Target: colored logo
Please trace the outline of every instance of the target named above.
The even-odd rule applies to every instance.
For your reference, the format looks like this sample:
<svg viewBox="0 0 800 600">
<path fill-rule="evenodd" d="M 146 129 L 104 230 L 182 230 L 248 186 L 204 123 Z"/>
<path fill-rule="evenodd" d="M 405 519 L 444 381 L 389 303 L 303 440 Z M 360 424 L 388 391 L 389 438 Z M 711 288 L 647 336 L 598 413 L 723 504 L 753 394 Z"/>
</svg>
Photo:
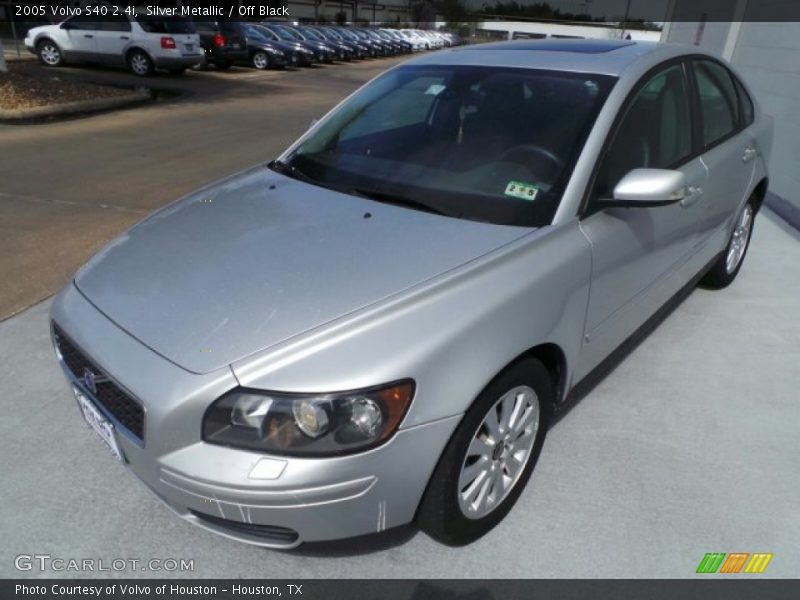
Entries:
<svg viewBox="0 0 800 600">
<path fill-rule="evenodd" d="M 703 574 L 711 574 L 715 573 L 724 574 L 736 574 L 740 573 L 755 574 L 763 573 L 773 556 L 773 553 L 706 553 L 697 568 L 696 572 Z"/>
</svg>

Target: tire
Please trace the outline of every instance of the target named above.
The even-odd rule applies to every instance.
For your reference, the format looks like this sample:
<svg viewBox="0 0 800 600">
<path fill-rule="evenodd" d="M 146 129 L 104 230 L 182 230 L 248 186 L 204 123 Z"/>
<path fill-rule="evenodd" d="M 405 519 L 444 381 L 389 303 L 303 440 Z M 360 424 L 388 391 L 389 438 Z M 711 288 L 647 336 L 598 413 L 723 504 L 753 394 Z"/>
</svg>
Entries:
<svg viewBox="0 0 800 600">
<path fill-rule="evenodd" d="M 179 76 L 184 74 L 186 70 L 186 68 L 174 68 L 172 69 L 168 69 L 168 73 L 171 75 L 175 76 Z"/>
<path fill-rule="evenodd" d="M 63 66 L 64 62 L 62 52 L 56 43 L 46 38 L 37 44 L 37 55 L 41 63 L 46 66 L 53 67 Z"/>
<path fill-rule="evenodd" d="M 251 63 L 256 69 L 263 70 L 270 68 L 270 59 L 268 53 L 262 50 L 257 50 L 253 55 L 251 59 Z"/>
<path fill-rule="evenodd" d="M 429 482 L 417 514 L 417 522 L 421 529 L 433 538 L 448 545 L 459 546 L 475 541 L 496 526 L 510 510 L 522 492 L 534 468 L 543 445 L 553 401 L 553 386 L 549 374 L 540 361 L 527 357 L 511 365 L 491 381 L 473 403 L 448 443 Z M 504 424 L 512 406 L 524 406 L 523 413 L 509 426 Z M 522 427 L 515 440 L 513 432 Z"/>
<path fill-rule="evenodd" d="M 146 77 L 152 75 L 154 70 L 154 66 L 152 61 L 148 54 L 142 50 L 135 49 L 128 53 L 127 60 L 128 66 L 131 72 L 136 75 L 142 77 Z"/>
<path fill-rule="evenodd" d="M 231 62 L 227 61 L 217 61 L 219 62 L 215 62 L 215 66 L 218 70 L 225 71 L 229 70 L 231 68 L 232 64 Z"/>
<path fill-rule="evenodd" d="M 741 267 L 748 249 L 758 205 L 756 196 L 751 196 L 736 219 L 734 229 L 728 244 L 715 263 L 700 281 L 701 285 L 714 289 L 722 289 L 731 284 L 736 277 Z"/>
</svg>

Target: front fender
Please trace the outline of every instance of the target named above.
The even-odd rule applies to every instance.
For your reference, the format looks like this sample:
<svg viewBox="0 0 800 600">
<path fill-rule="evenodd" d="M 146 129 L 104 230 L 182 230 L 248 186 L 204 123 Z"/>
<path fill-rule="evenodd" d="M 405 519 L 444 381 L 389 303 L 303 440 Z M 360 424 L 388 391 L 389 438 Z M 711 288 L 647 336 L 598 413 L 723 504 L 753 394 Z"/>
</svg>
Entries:
<svg viewBox="0 0 800 600">
<path fill-rule="evenodd" d="M 242 386 L 278 391 L 327 392 L 356 389 L 411 376 L 418 383 L 415 400 L 401 427 L 408 427 L 463 413 L 489 381 L 509 363 L 536 344 L 553 343 L 561 348 L 567 359 L 567 382 L 581 344 L 588 295 L 592 252 L 576 221 L 544 228 L 402 295 L 342 318 L 232 365 L 234 373 Z"/>
</svg>

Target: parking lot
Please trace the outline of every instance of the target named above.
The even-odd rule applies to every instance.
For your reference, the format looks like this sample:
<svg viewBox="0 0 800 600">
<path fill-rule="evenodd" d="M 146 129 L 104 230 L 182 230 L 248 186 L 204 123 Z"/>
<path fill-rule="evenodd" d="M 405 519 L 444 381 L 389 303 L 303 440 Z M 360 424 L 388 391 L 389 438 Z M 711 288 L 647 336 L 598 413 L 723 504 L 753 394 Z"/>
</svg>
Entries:
<svg viewBox="0 0 800 600">
<path fill-rule="evenodd" d="M 0 277 L 5 283 L 0 294 L 0 319 L 51 294 L 95 249 L 144 215 L 203 184 L 276 157 L 288 144 L 343 97 L 402 58 L 389 58 L 320 67 L 266 72 L 237 67 L 228 72 L 190 72 L 181 77 L 159 76 L 147 79 L 147 85 L 164 93 L 163 100 L 140 108 L 53 123 L 28 126 L 0 125 L 0 200 L 0 255 L 18 257 L 13 261 L 0 261 Z M 60 76 L 120 85 L 141 85 L 143 80 L 120 70 L 92 68 L 67 68 L 58 70 Z"/>
<path fill-rule="evenodd" d="M 1 577 L 42 575 L 14 570 L 15 555 L 44 553 L 63 558 L 193 558 L 194 573 L 105 573 L 118 576 L 283 577 L 557 577 L 691 577 L 705 552 L 770 552 L 775 555 L 763 577 L 795 577 L 800 557 L 797 499 L 800 495 L 800 440 L 796 425 L 800 420 L 800 324 L 796 318 L 800 284 L 800 235 L 767 209 L 758 218 L 750 252 L 738 280 L 725 291 L 697 290 L 552 429 L 531 483 L 508 517 L 488 535 L 466 548 L 445 548 L 410 527 L 371 537 L 276 552 L 232 542 L 183 523 L 120 467 L 84 425 L 51 351 L 47 324 L 48 298 L 94 250 L 126 227 L 167 202 L 221 176 L 271 159 L 318 117 L 356 87 L 402 59 L 385 59 L 291 71 L 192 72 L 181 78 L 157 77 L 151 82 L 171 95 L 143 108 L 30 126 L 0 126 L 0 319 L 0 394 L 5 412 L 0 422 L 0 453 L 3 457 Z M 133 76 L 113 70 L 69 68 L 63 75 L 126 84 Z M 50 576 L 87 576 L 80 573 L 46 572 Z"/>
</svg>

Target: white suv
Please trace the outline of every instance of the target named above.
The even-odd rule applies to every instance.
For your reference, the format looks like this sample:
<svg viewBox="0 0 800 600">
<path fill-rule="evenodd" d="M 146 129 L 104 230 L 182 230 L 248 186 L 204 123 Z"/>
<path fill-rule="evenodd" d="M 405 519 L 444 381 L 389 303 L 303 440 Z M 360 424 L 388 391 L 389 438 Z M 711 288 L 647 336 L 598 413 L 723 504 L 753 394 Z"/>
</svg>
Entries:
<svg viewBox="0 0 800 600">
<path fill-rule="evenodd" d="M 84 15 L 71 18 L 59 24 L 36 27 L 28 31 L 25 41 L 27 49 L 37 55 L 45 66 L 58 66 L 68 62 L 87 62 L 126 66 L 136 75 L 148 76 L 156 69 L 164 69 L 174 74 L 180 74 L 188 68 L 204 63 L 204 54 L 194 25 L 190 20 L 146 18 L 141 16 L 135 19 L 124 15 L 98 17 Z"/>
</svg>

